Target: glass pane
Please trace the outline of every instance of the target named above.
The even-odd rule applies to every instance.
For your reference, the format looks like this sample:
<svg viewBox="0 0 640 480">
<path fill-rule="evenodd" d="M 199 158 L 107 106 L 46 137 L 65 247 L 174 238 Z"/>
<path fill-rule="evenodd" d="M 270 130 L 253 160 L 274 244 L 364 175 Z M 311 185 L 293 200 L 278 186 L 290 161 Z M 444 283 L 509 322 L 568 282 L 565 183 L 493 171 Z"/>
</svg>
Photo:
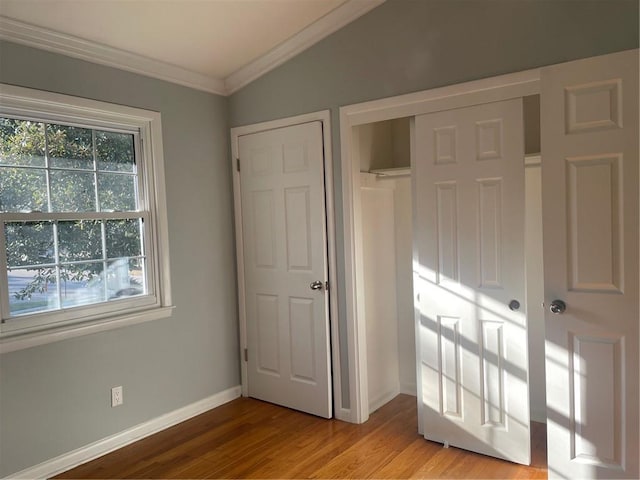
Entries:
<svg viewBox="0 0 640 480">
<path fill-rule="evenodd" d="M 20 168 L 10 168 L 0 166 L 0 212 L 18 212 L 47 211 L 47 203 L 46 176 L 45 170 Z"/>
<path fill-rule="evenodd" d="M 68 171 L 52 171 L 50 174 L 51 190 L 51 207 L 53 212 L 63 212 L 96 211 L 94 179 L 94 174 Z"/>
<path fill-rule="evenodd" d="M 45 167 L 44 145 L 44 124 L 35 122 L 5 118 L 0 118 L 0 164 L 38 166 Z"/>
<path fill-rule="evenodd" d="M 107 173 L 98 173 L 98 184 L 100 207 L 100 211 L 136 211 L 136 192 L 135 183 L 136 177 L 133 175 L 111 174 Z"/>
<path fill-rule="evenodd" d="M 16 223 L 7 223 L 4 227 L 7 251 L 7 263 L 10 268 L 19 266 L 36 265 L 54 263 L 54 253 L 53 222 L 32 222 Z"/>
<path fill-rule="evenodd" d="M 61 288 L 62 308 L 104 302 L 106 298 L 106 294 L 103 279 L 103 262 L 97 262 L 95 263 L 66 265 L 61 268 Z"/>
<path fill-rule="evenodd" d="M 134 145 L 134 136 L 130 134 L 96 131 L 96 154 L 99 170 L 126 172 L 135 172 Z"/>
<path fill-rule="evenodd" d="M 141 219 L 129 219 L 127 220 L 118 220 L 106 221 L 106 246 L 108 258 L 129 257 L 138 256 L 142 255 L 141 232 Z"/>
<path fill-rule="evenodd" d="M 78 221 L 62 221 L 58 223 L 59 254 L 61 262 L 65 262 L 89 260 L 98 260 L 103 258 L 102 249 L 102 236 L 101 221 L 95 220 L 80 220 Z"/>
<path fill-rule="evenodd" d="M 92 129 L 88 129 L 69 126 L 54 125 L 48 124 L 46 128 L 47 138 L 47 145 L 49 156 L 50 167 L 88 169 L 93 169 Z"/>
<path fill-rule="evenodd" d="M 59 308 L 57 295 L 55 267 L 38 269 L 17 269 L 8 271 L 9 309 L 12 316 L 36 313 Z"/>
<path fill-rule="evenodd" d="M 108 263 L 107 278 L 108 291 L 109 299 L 115 299 L 146 294 L 144 278 L 144 263 L 142 259 L 119 259 Z"/>
</svg>

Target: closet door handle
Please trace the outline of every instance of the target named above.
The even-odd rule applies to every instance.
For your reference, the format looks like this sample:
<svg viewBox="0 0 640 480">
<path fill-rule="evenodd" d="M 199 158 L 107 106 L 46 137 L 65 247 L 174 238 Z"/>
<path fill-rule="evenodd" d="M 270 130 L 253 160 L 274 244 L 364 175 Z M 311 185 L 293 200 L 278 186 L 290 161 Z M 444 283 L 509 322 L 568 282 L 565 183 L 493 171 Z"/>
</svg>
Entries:
<svg viewBox="0 0 640 480">
<path fill-rule="evenodd" d="M 567 307 L 565 302 L 561 300 L 553 300 L 551 303 L 550 307 L 550 311 L 555 314 L 560 314 L 564 313 Z"/>
<path fill-rule="evenodd" d="M 321 281 L 313 281 L 315 282 L 311 282 L 310 287 L 311 290 L 322 290 L 323 288 L 323 282 Z"/>
</svg>

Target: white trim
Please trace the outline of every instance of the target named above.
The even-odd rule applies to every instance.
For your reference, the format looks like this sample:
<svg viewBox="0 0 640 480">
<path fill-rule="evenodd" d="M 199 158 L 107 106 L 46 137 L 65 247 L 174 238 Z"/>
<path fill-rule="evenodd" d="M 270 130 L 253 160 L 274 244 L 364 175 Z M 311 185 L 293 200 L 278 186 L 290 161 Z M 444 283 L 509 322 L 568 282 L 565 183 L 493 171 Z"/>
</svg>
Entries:
<svg viewBox="0 0 640 480">
<path fill-rule="evenodd" d="M 335 409 L 334 416 L 337 420 L 339 420 L 347 422 L 351 422 L 351 413 L 350 409 L 348 409 L 340 407 Z"/>
<path fill-rule="evenodd" d="M 270 71 L 279 66 L 349 23 L 382 4 L 386 0 L 347 0 L 346 2 L 319 19 L 265 54 L 237 70 L 223 79 L 207 75 L 171 64 L 81 38 L 23 22 L 0 15 L 0 39 L 135 73 L 219 95 L 228 96 Z"/>
<path fill-rule="evenodd" d="M 437 88 L 430 90 L 341 107 L 340 115 L 341 158 L 343 215 L 344 225 L 345 292 L 348 351 L 351 422 L 362 423 L 368 419 L 369 411 L 367 387 L 366 340 L 364 319 L 360 312 L 364 312 L 364 296 L 362 276 L 362 256 L 360 188 L 360 169 L 359 160 L 357 132 L 353 127 L 359 125 L 480 104 L 539 94 L 540 70 L 536 69 Z"/>
<path fill-rule="evenodd" d="M 238 156 L 238 141 L 240 136 L 316 121 L 322 122 L 324 156 L 325 194 L 325 199 L 327 230 L 327 246 L 329 279 L 329 313 L 330 317 L 331 351 L 333 391 L 333 407 L 334 417 L 343 420 L 344 410 L 341 405 L 341 385 L 338 325 L 337 268 L 334 195 L 333 182 L 333 164 L 331 144 L 331 133 L 330 110 L 317 112 L 245 126 L 231 128 L 231 140 L 234 202 L 237 262 L 238 300 L 239 312 L 242 392 L 243 396 L 248 396 L 247 371 L 247 364 L 244 360 L 243 352 L 247 345 L 244 275 L 244 260 L 242 236 L 242 228 L 240 175 L 236 167 Z"/>
<path fill-rule="evenodd" d="M 5 84 L 0 83 L 0 105 L 3 111 L 35 115 L 45 113 L 49 116 L 61 121 L 79 117 L 83 118 L 95 125 L 116 128 L 129 127 L 142 128 L 149 122 L 160 121 L 162 115 L 157 112 L 89 99 Z"/>
<path fill-rule="evenodd" d="M 224 82 L 226 91 L 228 95 L 232 94 L 263 75 L 279 66 L 305 50 L 383 3 L 386 0 L 349 0 L 295 35 L 252 62 L 239 69 L 225 78 Z"/>
<path fill-rule="evenodd" d="M 76 58 L 94 63 L 116 68 L 182 85 L 199 90 L 222 95 L 226 94 L 223 80 L 215 78 L 160 61 L 94 42 L 15 20 L 7 17 L 0 16 L 0 39 Z"/>
<path fill-rule="evenodd" d="M 172 315 L 172 310 L 176 307 L 161 307 L 144 311 L 112 317 L 105 318 L 88 323 L 84 322 L 67 326 L 57 329 L 48 329 L 44 331 L 20 335 L 13 337 L 9 337 L 0 339 L 0 354 L 2 354 L 68 339 L 138 324 L 169 317 Z"/>
<path fill-rule="evenodd" d="M 539 90 L 540 69 L 534 69 L 437 88 L 429 90 L 392 97 L 341 107 L 340 111 L 349 119 L 351 126 L 440 111 L 537 94 Z"/>
<path fill-rule="evenodd" d="M 399 389 L 398 390 L 394 390 L 390 392 L 386 392 L 386 393 L 374 399 L 371 399 L 369 405 L 369 410 L 372 414 L 374 412 L 394 398 L 401 393 Z"/>
<path fill-rule="evenodd" d="M 281 128 L 315 121 L 330 122 L 330 111 L 328 110 L 321 111 L 284 118 L 267 121 L 259 123 L 231 128 L 231 139 L 236 139 L 241 136 Z M 237 146 L 238 148 L 237 142 L 231 146 L 236 149 L 232 153 L 237 154 Z"/>
<path fill-rule="evenodd" d="M 525 155 L 524 160 L 525 169 L 527 167 L 540 166 L 542 163 L 542 158 L 540 154 L 531 154 L 529 155 Z"/>
<path fill-rule="evenodd" d="M 240 386 L 235 386 L 191 404 L 97 441 L 24 470 L 12 474 L 5 478 L 26 478 L 33 479 L 48 478 L 68 470 L 149 436 L 236 399 L 240 396 Z"/>
</svg>

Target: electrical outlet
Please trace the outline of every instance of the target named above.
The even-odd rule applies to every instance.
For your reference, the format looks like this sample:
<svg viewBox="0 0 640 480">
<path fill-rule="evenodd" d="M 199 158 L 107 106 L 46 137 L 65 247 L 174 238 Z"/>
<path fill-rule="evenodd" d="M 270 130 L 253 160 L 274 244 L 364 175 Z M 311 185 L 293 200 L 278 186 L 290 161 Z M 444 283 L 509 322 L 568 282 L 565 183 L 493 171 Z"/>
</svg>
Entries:
<svg viewBox="0 0 640 480">
<path fill-rule="evenodd" d="M 123 404 L 123 387 L 121 386 L 116 386 L 118 387 L 113 387 L 111 390 L 111 406 L 114 407 L 118 406 Z"/>
</svg>

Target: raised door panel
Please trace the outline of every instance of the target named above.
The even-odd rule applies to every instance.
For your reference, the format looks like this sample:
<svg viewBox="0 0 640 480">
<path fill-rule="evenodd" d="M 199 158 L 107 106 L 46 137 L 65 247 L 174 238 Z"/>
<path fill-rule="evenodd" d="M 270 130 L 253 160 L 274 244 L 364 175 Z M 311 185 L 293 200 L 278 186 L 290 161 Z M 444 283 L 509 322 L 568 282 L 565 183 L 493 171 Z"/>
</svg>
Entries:
<svg viewBox="0 0 640 480">
<path fill-rule="evenodd" d="M 570 353 L 572 362 L 571 392 L 573 399 L 573 416 L 570 429 L 572 449 L 571 455 L 574 460 L 609 468 L 622 468 L 626 439 L 622 432 L 627 427 L 623 408 L 624 394 L 622 382 L 625 369 L 624 360 L 624 340 L 619 337 L 600 337 L 584 335 L 571 335 L 570 344 L 572 348 Z M 592 377 L 598 381 L 589 381 Z"/>
<path fill-rule="evenodd" d="M 275 217 L 274 192 L 269 190 L 251 192 L 250 216 L 251 222 L 252 232 L 254 239 L 252 243 L 253 257 L 252 256 L 254 268 L 277 268 L 276 235 Z"/>
<path fill-rule="evenodd" d="M 441 396 L 440 409 L 441 415 L 445 416 L 462 417 L 463 412 L 462 405 L 462 384 L 460 332 L 460 318 L 448 317 L 438 316 L 439 328 L 439 340 L 438 344 L 440 353 L 440 384 Z"/>
<path fill-rule="evenodd" d="M 502 242 L 503 233 L 502 220 L 503 216 L 502 205 L 502 178 L 495 179 L 483 179 L 477 180 L 478 194 L 477 200 L 478 250 L 478 285 L 483 288 L 502 288 L 501 274 L 503 269 L 501 264 L 503 259 Z"/>
<path fill-rule="evenodd" d="M 622 213 L 621 192 L 622 159 L 621 155 L 570 157 L 566 159 L 568 232 L 567 253 L 569 265 L 569 289 L 573 291 L 587 291 L 621 293 L 624 264 L 622 260 L 623 247 L 622 242 Z"/>
<path fill-rule="evenodd" d="M 289 271 L 312 271 L 313 267 L 312 260 L 312 237 L 310 203 L 310 192 L 308 187 L 292 187 L 284 189 L 285 201 L 286 241 L 286 247 L 287 267 Z"/>
<path fill-rule="evenodd" d="M 437 259 L 436 282 L 439 285 L 448 286 L 454 288 L 459 282 L 458 228 L 457 212 L 458 208 L 457 203 L 457 186 L 455 182 L 447 182 L 435 184 L 436 194 L 436 209 L 437 223 L 436 227 L 437 237 Z"/>
<path fill-rule="evenodd" d="M 316 351 L 317 344 L 315 340 L 314 303 L 313 298 L 301 298 L 293 297 L 289 299 L 289 314 L 291 369 L 291 377 L 293 381 L 315 384 L 317 380 L 316 365 L 317 352 Z"/>
<path fill-rule="evenodd" d="M 257 352 L 257 369 L 262 373 L 278 376 L 280 375 L 280 355 L 279 332 L 279 306 L 278 297 L 274 295 L 257 294 L 256 297 L 256 306 L 255 310 L 256 314 L 257 334 L 256 340 Z"/>
<path fill-rule="evenodd" d="M 494 427 L 505 427 L 505 381 L 504 368 L 505 364 L 503 338 L 503 322 L 491 321 L 482 321 L 481 367 L 482 385 L 481 401 L 482 405 L 482 424 Z"/>
</svg>

